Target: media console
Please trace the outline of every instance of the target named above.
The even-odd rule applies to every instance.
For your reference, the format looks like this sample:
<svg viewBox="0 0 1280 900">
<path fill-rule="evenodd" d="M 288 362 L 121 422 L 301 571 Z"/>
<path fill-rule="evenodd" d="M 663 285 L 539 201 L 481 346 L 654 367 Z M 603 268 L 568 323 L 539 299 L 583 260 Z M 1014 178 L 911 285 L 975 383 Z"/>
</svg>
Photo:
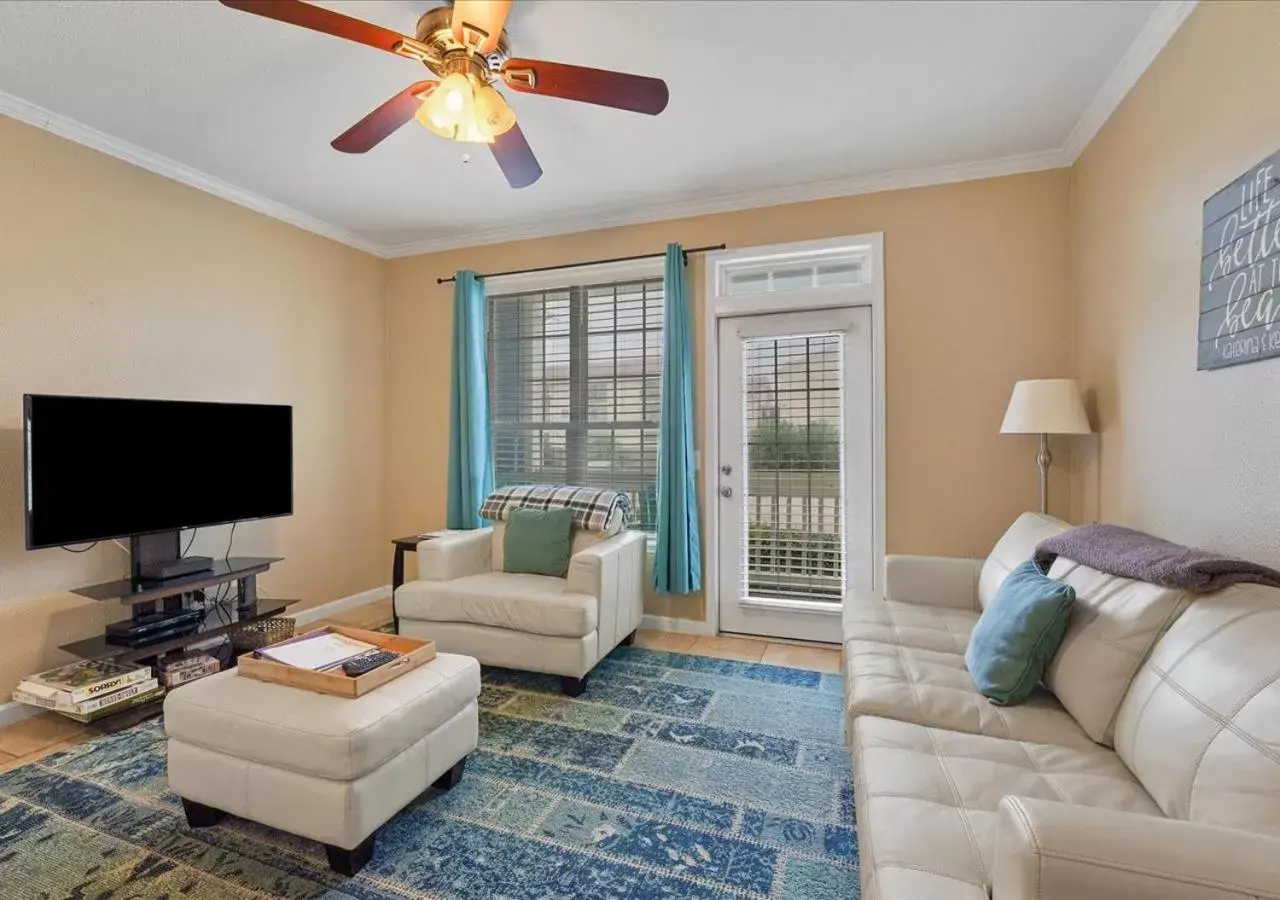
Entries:
<svg viewBox="0 0 1280 900">
<path fill-rule="evenodd" d="M 271 600 L 261 605 L 255 579 L 281 558 L 261 557 L 233 557 L 216 561 L 209 569 L 157 582 L 129 578 L 78 588 L 72 593 L 99 601 L 117 600 L 132 607 L 132 621 L 139 625 L 152 624 L 166 612 L 178 617 L 184 612 L 183 596 L 187 594 L 203 595 L 204 590 L 233 582 L 238 586 L 233 622 L 215 627 L 201 627 L 197 630 L 138 646 L 129 646 L 113 641 L 108 633 L 63 645 L 61 649 L 81 658 L 127 662 L 146 660 L 195 643 L 234 632 L 252 622 L 280 614 L 294 600 Z M 200 625 L 207 625 L 210 617 L 206 615 Z"/>
</svg>

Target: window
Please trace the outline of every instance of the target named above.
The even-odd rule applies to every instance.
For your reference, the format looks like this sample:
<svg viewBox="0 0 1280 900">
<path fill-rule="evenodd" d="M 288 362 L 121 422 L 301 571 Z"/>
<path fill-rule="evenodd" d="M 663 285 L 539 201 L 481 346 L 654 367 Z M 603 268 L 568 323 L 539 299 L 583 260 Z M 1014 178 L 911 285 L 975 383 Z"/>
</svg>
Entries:
<svg viewBox="0 0 1280 900">
<path fill-rule="evenodd" d="M 844 258 L 835 258 L 802 263 L 786 262 L 774 262 L 740 265 L 728 271 L 723 293 L 729 296 L 800 290 L 841 285 L 860 285 L 863 281 L 862 266 L 858 261 Z"/>
<path fill-rule="evenodd" d="M 634 507 L 633 528 L 655 530 L 658 427 L 661 393 L 663 285 L 661 276 L 494 295 L 488 304 L 490 402 L 496 484 L 565 483 L 616 489 L 630 494 Z"/>
</svg>

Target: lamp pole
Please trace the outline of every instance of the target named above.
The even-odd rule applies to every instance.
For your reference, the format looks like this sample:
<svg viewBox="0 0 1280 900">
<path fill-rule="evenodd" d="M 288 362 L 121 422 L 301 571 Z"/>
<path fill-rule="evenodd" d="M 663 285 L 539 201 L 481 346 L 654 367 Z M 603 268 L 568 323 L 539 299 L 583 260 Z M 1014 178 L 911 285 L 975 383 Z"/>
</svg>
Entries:
<svg viewBox="0 0 1280 900">
<path fill-rule="evenodd" d="M 1040 510 L 1042 514 L 1047 514 L 1047 503 L 1048 471 L 1052 461 L 1052 457 L 1049 449 L 1047 433 L 1040 433 L 1039 438 L 1039 446 L 1036 459 L 1039 469 L 1039 482 Z"/>
</svg>

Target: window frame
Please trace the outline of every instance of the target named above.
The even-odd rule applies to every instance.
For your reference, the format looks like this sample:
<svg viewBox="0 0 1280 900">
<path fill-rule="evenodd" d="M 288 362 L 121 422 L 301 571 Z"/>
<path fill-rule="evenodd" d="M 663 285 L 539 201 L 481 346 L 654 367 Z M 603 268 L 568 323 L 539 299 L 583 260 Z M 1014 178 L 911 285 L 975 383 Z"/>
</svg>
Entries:
<svg viewBox="0 0 1280 900">
<path fill-rule="evenodd" d="M 596 431 L 617 432 L 619 428 L 635 430 L 642 440 L 646 430 L 657 431 L 661 415 L 661 366 L 657 377 L 659 381 L 658 406 L 651 419 L 616 419 L 602 422 L 590 420 L 591 377 L 589 369 L 591 336 L 627 333 L 614 330 L 592 331 L 588 321 L 590 302 L 589 289 L 599 285 L 660 280 L 664 278 L 664 259 L 658 258 L 564 268 L 485 279 L 486 309 L 486 344 L 492 350 L 494 338 L 489 329 L 492 298 L 523 294 L 561 293 L 569 297 L 570 330 L 566 337 L 569 347 L 569 421 L 522 421 L 519 428 L 564 433 L 564 472 L 566 480 L 573 481 L 575 464 L 584 477 L 577 481 L 589 485 L 590 435 Z M 630 479 L 618 489 L 641 494 L 651 482 L 656 490 L 657 472 L 657 450 L 655 446 L 651 473 L 645 473 L 643 465 L 635 474 L 642 476 L 641 484 L 632 486 Z M 492 400 L 490 406 L 490 426 L 496 440 L 499 426 L 494 420 Z M 643 383 L 653 376 L 642 372 L 639 380 Z M 490 359 L 486 378 L 491 377 L 493 363 Z M 575 420 L 571 417 L 580 409 L 583 418 Z M 618 385 L 617 373 L 608 383 Z M 641 525 L 638 510 L 635 528 Z M 662 345 L 659 336 L 658 352 L 661 357 Z M 499 462 L 495 457 L 495 471 Z"/>
</svg>

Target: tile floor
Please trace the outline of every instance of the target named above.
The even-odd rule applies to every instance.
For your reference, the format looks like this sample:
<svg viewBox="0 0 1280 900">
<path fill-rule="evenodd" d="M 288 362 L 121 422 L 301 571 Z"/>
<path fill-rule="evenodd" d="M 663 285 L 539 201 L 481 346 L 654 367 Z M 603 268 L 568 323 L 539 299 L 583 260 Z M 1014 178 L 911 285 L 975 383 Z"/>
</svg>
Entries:
<svg viewBox="0 0 1280 900">
<path fill-rule="evenodd" d="M 838 673 L 840 662 L 840 649 L 832 645 L 771 641 L 764 638 L 724 635 L 709 637 L 673 632 L 642 630 L 637 633 L 636 644 L 646 648 Z M 0 771 L 8 770 L 93 737 L 95 733 L 80 724 L 53 714 L 44 713 L 0 729 Z M 313 624 L 333 623 L 363 628 L 376 629 L 391 622 L 391 606 L 388 598 L 353 609 Z"/>
</svg>

